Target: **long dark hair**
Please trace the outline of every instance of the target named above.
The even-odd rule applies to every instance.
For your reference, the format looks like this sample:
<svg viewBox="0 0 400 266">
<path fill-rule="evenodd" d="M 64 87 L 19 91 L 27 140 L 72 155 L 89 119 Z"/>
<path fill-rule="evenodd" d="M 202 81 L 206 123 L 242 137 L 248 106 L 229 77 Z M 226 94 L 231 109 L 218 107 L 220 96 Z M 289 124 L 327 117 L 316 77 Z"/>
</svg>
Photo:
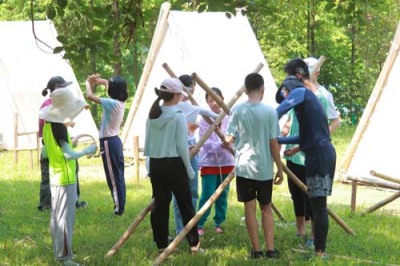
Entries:
<svg viewBox="0 0 400 266">
<path fill-rule="evenodd" d="M 56 123 L 50 122 L 53 135 L 58 145 L 58 146 L 62 147 L 62 145 L 64 142 L 68 142 L 68 138 L 67 127 L 62 123 Z"/>
<path fill-rule="evenodd" d="M 115 77 L 110 78 L 108 82 L 108 94 L 111 98 L 124 102 L 126 101 L 128 97 L 127 84 L 124 78 L 123 78 L 119 76 L 115 76 Z"/>
<path fill-rule="evenodd" d="M 168 92 L 159 90 L 160 89 L 155 88 L 155 92 L 158 97 L 157 98 L 152 105 L 149 114 L 149 118 L 151 119 L 155 119 L 159 117 L 162 113 L 162 111 L 160 107 L 160 101 L 162 100 L 167 101 L 171 100 L 174 96 L 176 94 Z M 161 86 L 161 88 L 167 89 L 165 87 Z"/>
</svg>

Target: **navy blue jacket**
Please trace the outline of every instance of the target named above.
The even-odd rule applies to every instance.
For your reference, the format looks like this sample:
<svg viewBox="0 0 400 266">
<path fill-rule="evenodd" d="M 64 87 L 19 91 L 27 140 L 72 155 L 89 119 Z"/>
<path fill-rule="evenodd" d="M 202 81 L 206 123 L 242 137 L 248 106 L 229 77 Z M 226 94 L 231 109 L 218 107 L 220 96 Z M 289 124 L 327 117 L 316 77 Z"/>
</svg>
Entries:
<svg viewBox="0 0 400 266">
<path fill-rule="evenodd" d="M 306 153 L 317 152 L 332 144 L 331 143 L 328 121 L 327 117 L 319 100 L 313 92 L 303 87 L 297 87 L 291 91 L 289 95 L 285 99 L 276 109 L 279 117 L 280 118 L 291 109 L 294 108 L 299 125 L 299 136 L 287 137 L 278 137 L 278 142 L 282 144 L 300 144 L 300 150 Z"/>
</svg>

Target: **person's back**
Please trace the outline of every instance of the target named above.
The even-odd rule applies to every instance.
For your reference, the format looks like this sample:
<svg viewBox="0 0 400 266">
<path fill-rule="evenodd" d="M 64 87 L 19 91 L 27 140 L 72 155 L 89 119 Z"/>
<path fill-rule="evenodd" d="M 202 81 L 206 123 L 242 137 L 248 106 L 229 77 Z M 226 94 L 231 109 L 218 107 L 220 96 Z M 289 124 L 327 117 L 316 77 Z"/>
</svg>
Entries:
<svg viewBox="0 0 400 266">
<path fill-rule="evenodd" d="M 311 152 L 322 149 L 327 145 L 329 145 L 331 140 L 330 138 L 329 127 L 327 122 L 327 118 L 320 101 L 314 92 L 296 84 L 292 87 L 292 80 L 297 79 L 295 76 L 288 76 L 282 85 L 289 89 L 290 93 L 282 104 L 278 106 L 277 111 L 280 117 L 292 108 L 294 108 L 299 125 L 299 131 L 300 137 L 299 141 L 301 150 L 305 152 L 311 151 Z"/>
<path fill-rule="evenodd" d="M 237 155 L 237 175 L 242 176 L 257 180 L 268 180 L 273 178 L 273 162 L 270 150 L 269 140 L 277 137 L 280 128 L 277 125 L 277 115 L 275 110 L 270 106 L 260 102 L 256 103 L 246 102 L 235 106 L 232 110 L 232 114 L 231 123 L 235 123 L 238 131 L 235 141 L 235 147 Z"/>
<path fill-rule="evenodd" d="M 171 138 L 171 136 L 179 136 L 184 139 L 188 138 L 181 133 L 183 129 L 176 127 L 179 125 L 178 120 L 186 121 L 184 113 L 178 109 L 175 104 L 175 106 L 161 106 L 162 113 L 159 118 L 153 119 L 148 119 L 146 126 L 146 131 L 148 132 L 147 139 L 145 143 L 145 153 L 150 157 L 156 158 L 173 157 L 178 157 L 179 155 L 178 147 L 182 149 L 188 149 L 186 142 L 183 147 L 180 147 L 182 142 L 176 142 L 176 138 Z"/>
</svg>

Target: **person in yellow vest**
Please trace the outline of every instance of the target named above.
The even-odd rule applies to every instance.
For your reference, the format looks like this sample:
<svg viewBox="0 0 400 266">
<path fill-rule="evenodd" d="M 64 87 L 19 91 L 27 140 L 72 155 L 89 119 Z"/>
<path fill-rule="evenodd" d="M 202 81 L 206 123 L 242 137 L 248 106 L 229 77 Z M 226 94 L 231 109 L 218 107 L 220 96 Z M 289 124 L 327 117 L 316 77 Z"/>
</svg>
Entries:
<svg viewBox="0 0 400 266">
<path fill-rule="evenodd" d="M 66 265 L 80 265 L 73 260 L 72 243 L 72 239 L 74 227 L 77 195 L 76 184 L 77 184 L 76 171 L 76 159 L 85 155 L 94 154 L 97 148 L 95 143 L 79 151 L 75 151 L 72 147 L 72 142 L 69 134 L 67 130 L 67 126 L 83 109 L 88 108 L 88 104 L 82 100 L 75 97 L 69 88 L 61 88 L 56 90 L 51 94 L 52 104 L 43 108 L 39 112 L 39 117 L 46 121 L 43 127 L 43 141 L 46 147 L 45 151 L 49 160 L 51 200 L 51 211 L 50 226 L 53 245 L 53 249 L 56 260 Z"/>
</svg>

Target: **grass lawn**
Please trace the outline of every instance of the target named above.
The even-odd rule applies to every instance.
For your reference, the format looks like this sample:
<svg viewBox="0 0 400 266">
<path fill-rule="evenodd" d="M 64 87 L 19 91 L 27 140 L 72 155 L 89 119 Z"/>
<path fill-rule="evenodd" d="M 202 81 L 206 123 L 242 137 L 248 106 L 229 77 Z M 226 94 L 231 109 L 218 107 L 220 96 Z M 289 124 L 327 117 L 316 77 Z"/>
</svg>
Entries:
<svg viewBox="0 0 400 266">
<path fill-rule="evenodd" d="M 274 261 L 264 260 L 253 261 L 246 259 L 250 249 L 250 244 L 245 227 L 241 220 L 243 216 L 243 206 L 237 202 L 234 179 L 230 189 L 227 221 L 223 225 L 226 233 L 218 235 L 213 232 L 212 212 L 205 227 L 206 233 L 201 239 L 202 245 L 206 250 L 205 254 L 193 256 L 188 253 L 189 249 L 186 240 L 180 243 L 179 250 L 166 261 L 164 265 L 263 265 L 267 264 L 282 265 L 367 265 L 374 262 L 379 265 L 400 264 L 400 242 L 399 238 L 400 220 L 400 199 L 370 214 L 363 215 L 363 210 L 393 194 L 391 191 L 367 187 L 358 187 L 357 210 L 354 214 L 350 212 L 351 186 L 339 183 L 334 184 L 333 194 L 329 199 L 329 208 L 339 215 L 348 226 L 355 231 L 356 235 L 349 235 L 331 219 L 327 245 L 329 260 L 325 261 L 310 259 L 307 253 L 299 252 L 302 241 L 295 236 L 294 215 L 286 181 L 283 185 L 274 187 L 273 201 L 286 220 L 275 219 L 275 244 L 282 257 Z M 126 167 L 127 199 L 125 214 L 121 217 L 112 216 L 113 204 L 106 182 L 100 158 L 91 159 L 81 158 L 80 163 L 80 177 L 81 199 L 89 202 L 88 208 L 77 210 L 73 247 L 76 260 L 86 265 L 151 265 L 157 255 L 157 250 L 152 238 L 149 216 L 144 219 L 135 232 L 113 257 L 104 257 L 122 235 L 138 214 L 151 200 L 151 188 L 149 180 L 142 177 L 139 183 L 134 182 L 134 167 Z M 0 265 L 57 265 L 53 256 L 49 224 L 50 211 L 40 213 L 37 209 L 39 194 L 40 171 L 36 164 L 32 171 L 29 166 L 27 153 L 22 151 L 19 165 L 14 165 L 12 152 L 1 152 L 0 157 Z M 355 128 L 341 127 L 333 139 L 338 155 L 338 165 Z M 171 210 L 170 228 L 171 235 L 175 232 Z M 141 174 L 146 175 L 142 167 Z"/>
</svg>

